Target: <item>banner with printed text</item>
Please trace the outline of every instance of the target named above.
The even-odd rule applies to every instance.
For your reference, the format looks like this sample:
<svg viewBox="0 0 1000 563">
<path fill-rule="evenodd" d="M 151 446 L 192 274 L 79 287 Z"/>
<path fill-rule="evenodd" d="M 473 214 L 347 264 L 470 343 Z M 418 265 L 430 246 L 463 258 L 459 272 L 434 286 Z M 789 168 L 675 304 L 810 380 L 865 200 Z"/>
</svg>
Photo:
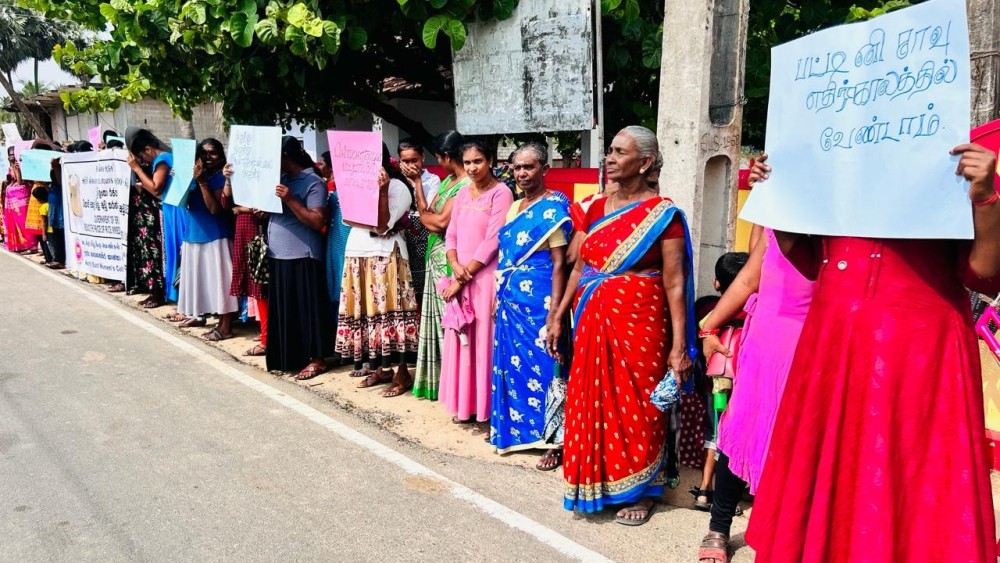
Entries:
<svg viewBox="0 0 1000 563">
<path fill-rule="evenodd" d="M 112 280 L 124 281 L 126 273 L 128 227 L 128 206 L 131 172 L 126 160 L 126 150 L 114 149 L 96 152 L 66 154 L 62 158 L 62 170 L 63 204 L 67 268 Z"/>
<path fill-rule="evenodd" d="M 742 219 L 784 231 L 824 235 L 921 239 L 933 238 L 972 239 L 973 229 L 967 182 L 954 174 L 958 158 L 949 154 L 950 149 L 968 142 L 970 125 L 970 52 L 965 0 L 932 0 L 861 23 L 826 29 L 773 49 L 766 146 L 773 172 L 768 180 L 754 189 L 741 214 Z"/>
</svg>

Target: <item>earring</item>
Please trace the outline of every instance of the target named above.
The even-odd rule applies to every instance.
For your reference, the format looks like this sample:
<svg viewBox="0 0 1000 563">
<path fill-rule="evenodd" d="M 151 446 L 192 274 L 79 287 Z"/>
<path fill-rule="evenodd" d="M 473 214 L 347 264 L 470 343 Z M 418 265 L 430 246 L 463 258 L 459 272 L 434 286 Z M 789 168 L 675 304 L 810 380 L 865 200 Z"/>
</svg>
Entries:
<svg viewBox="0 0 1000 563">
<path fill-rule="evenodd" d="M 646 169 L 640 169 L 640 174 L 644 174 L 646 173 Z"/>
</svg>

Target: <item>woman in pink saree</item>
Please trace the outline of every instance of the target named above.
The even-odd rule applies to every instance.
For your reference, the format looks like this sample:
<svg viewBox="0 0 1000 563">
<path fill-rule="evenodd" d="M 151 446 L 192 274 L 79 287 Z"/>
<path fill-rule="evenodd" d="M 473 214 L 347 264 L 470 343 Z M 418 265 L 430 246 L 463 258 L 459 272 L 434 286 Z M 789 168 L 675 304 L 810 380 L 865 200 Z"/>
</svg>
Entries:
<svg viewBox="0 0 1000 563">
<path fill-rule="evenodd" d="M 12 252 L 19 252 L 30 250 L 36 246 L 37 242 L 36 236 L 27 233 L 25 227 L 28 206 L 31 195 L 31 185 L 24 182 L 21 177 L 19 164 L 14 155 L 14 147 L 9 147 L 7 156 L 10 166 L 5 183 L 3 203 L 3 223 L 5 230 L 5 247 Z"/>
</svg>

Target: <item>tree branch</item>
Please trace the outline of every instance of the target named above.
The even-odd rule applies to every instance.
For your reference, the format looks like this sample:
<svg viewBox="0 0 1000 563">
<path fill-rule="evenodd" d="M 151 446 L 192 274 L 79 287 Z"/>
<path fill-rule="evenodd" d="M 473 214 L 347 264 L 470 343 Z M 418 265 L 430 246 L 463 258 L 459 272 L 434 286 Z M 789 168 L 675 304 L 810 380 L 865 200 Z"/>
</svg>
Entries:
<svg viewBox="0 0 1000 563">
<path fill-rule="evenodd" d="M 0 83 L 7 92 L 14 104 L 26 119 L 31 127 L 35 130 L 36 137 L 47 142 L 52 142 L 35 115 L 26 105 L 14 88 L 11 82 L 0 72 Z"/>
</svg>

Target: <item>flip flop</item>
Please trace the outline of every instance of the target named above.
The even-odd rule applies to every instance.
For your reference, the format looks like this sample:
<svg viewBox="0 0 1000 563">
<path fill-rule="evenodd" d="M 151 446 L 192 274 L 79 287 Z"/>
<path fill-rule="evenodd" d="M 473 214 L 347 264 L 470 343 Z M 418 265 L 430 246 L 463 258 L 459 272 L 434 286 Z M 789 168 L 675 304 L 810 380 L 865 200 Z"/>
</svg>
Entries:
<svg viewBox="0 0 1000 563">
<path fill-rule="evenodd" d="M 193 328 L 202 327 L 206 326 L 207 322 L 205 319 L 199 319 L 195 317 L 192 317 L 180 323 L 179 328 Z"/>
<path fill-rule="evenodd" d="M 180 322 L 185 321 L 188 317 L 179 313 L 173 313 L 163 316 L 163 319 L 172 322 Z M 147 304 L 151 303 L 150 299 L 147 299 L 139 303 L 145 307 Z"/>
<path fill-rule="evenodd" d="M 308 380 L 324 373 L 329 369 L 328 365 L 325 362 L 318 365 L 312 362 L 308 365 L 295 376 L 295 380 L 302 381 Z"/>
<path fill-rule="evenodd" d="M 656 510 L 657 505 L 654 503 L 647 508 L 637 505 L 630 506 L 625 508 L 626 511 L 635 512 L 642 510 L 646 510 L 646 515 L 641 519 L 631 519 L 616 515 L 615 522 L 626 526 L 640 526 L 648 522 Z"/>
<path fill-rule="evenodd" d="M 225 336 L 218 328 L 213 328 L 213 329 L 201 337 L 207 341 L 216 342 L 231 339 L 234 335 Z"/>
<path fill-rule="evenodd" d="M 244 352 L 243 356 L 250 357 L 258 357 L 266 355 L 266 348 L 263 346 L 258 344 Z"/>
<path fill-rule="evenodd" d="M 559 467 L 562 463 L 562 450 L 547 450 L 545 453 L 536 465 L 536 469 L 544 472 L 553 471 Z M 555 464 L 551 466 L 543 466 L 542 463 L 548 459 L 553 459 L 557 460 Z"/>
</svg>

